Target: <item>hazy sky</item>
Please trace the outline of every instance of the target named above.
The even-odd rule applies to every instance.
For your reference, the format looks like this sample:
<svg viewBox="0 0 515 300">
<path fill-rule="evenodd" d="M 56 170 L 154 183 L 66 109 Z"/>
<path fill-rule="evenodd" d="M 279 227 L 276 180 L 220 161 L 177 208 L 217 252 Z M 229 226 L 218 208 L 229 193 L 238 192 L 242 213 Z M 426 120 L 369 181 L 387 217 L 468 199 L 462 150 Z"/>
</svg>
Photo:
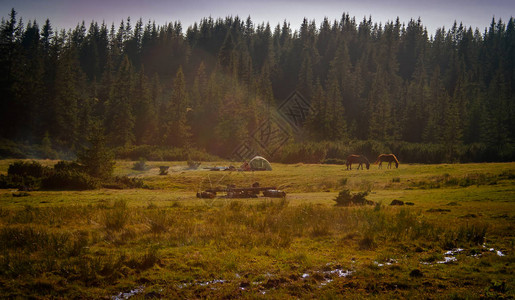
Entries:
<svg viewBox="0 0 515 300">
<path fill-rule="evenodd" d="M 103 20 L 109 25 L 114 22 L 117 28 L 121 20 L 130 16 L 134 23 L 141 17 L 145 23 L 150 19 L 160 25 L 180 20 L 185 28 L 204 17 L 212 16 L 213 18 L 239 15 L 244 20 L 250 15 L 254 23 L 268 22 L 274 26 L 286 19 L 291 25 L 293 30 L 297 30 L 304 17 L 316 20 L 317 26 L 326 16 L 330 20 L 339 19 L 344 12 L 356 17 L 358 22 L 371 15 L 373 22 L 382 23 L 394 20 L 399 17 L 401 22 L 407 24 L 411 18 L 416 19 L 420 17 L 424 26 L 432 36 L 438 27 L 450 28 L 455 20 L 473 28 L 479 28 L 482 33 L 494 16 L 497 21 L 500 17 L 506 23 L 510 17 L 515 16 L 515 0 L 509 0 L 381 0 L 362 0 L 358 1 L 342 0 L 284 0 L 274 1 L 270 0 L 248 1 L 226 0 L 217 1 L 197 0 L 43 0 L 0 0 L 0 11 L 3 18 L 7 18 L 11 8 L 15 9 L 26 24 L 28 20 L 36 20 L 41 26 L 48 17 L 54 28 L 65 29 L 75 27 L 79 21 L 85 20 L 87 27 L 93 19 L 101 24 Z"/>
</svg>

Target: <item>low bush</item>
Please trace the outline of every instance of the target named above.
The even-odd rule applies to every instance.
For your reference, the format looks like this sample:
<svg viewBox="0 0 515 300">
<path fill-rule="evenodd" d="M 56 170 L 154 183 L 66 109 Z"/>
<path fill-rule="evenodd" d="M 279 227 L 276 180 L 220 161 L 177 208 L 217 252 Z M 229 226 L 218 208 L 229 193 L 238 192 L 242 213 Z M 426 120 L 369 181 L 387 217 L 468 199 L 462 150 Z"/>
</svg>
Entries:
<svg viewBox="0 0 515 300">
<path fill-rule="evenodd" d="M 334 200 L 336 202 L 336 206 L 341 206 L 362 205 L 372 205 L 375 203 L 372 201 L 368 200 L 365 198 L 368 194 L 367 190 L 364 192 L 360 192 L 356 194 L 351 194 L 349 190 L 345 188 L 345 190 L 340 191 L 338 195 Z"/>
<path fill-rule="evenodd" d="M 142 171 L 146 170 L 146 161 L 148 161 L 144 158 L 139 158 L 139 161 L 134 163 L 132 168 L 133 170 Z"/>
<path fill-rule="evenodd" d="M 76 162 L 72 161 L 58 161 L 54 166 L 54 170 L 58 172 L 63 171 L 71 171 L 84 172 L 84 167 Z"/>
<path fill-rule="evenodd" d="M 25 190 L 35 190 L 40 188 L 41 184 L 41 178 L 37 178 L 30 176 L 25 177 L 18 175 L 0 175 L 0 189 L 4 189 L 11 188 Z"/>
<path fill-rule="evenodd" d="M 60 171 L 56 171 L 46 177 L 42 181 L 41 188 L 51 190 L 88 190 L 97 188 L 99 185 L 97 180 L 85 173 L 73 170 L 64 170 Z"/>
<path fill-rule="evenodd" d="M 137 178 L 133 178 L 126 176 L 115 176 L 101 185 L 105 188 L 118 189 L 143 188 L 147 187 L 146 186 L 141 179 Z"/>
<path fill-rule="evenodd" d="M 8 175 L 16 175 L 24 177 L 28 177 L 30 176 L 36 178 L 40 178 L 46 175 L 51 169 L 43 166 L 39 163 L 35 161 L 29 162 L 17 161 L 9 165 L 8 170 Z"/>
</svg>

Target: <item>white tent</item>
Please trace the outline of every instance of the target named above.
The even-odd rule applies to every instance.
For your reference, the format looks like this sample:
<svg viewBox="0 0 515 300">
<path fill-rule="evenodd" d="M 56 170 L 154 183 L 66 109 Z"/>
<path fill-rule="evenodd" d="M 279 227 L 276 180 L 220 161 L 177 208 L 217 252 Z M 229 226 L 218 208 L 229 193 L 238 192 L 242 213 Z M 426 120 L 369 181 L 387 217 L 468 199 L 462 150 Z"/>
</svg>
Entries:
<svg viewBox="0 0 515 300">
<path fill-rule="evenodd" d="M 271 171 L 272 169 L 271 164 L 264 158 L 260 156 L 256 156 L 249 161 L 249 165 L 251 170 L 266 170 Z"/>
</svg>

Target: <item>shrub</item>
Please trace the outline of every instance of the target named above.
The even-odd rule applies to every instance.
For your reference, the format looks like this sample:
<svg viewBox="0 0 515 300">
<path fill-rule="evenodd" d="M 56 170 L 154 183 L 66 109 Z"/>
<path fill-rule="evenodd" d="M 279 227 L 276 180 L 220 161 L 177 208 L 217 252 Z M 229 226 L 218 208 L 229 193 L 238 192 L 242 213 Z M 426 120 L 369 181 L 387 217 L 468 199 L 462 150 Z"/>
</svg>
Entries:
<svg viewBox="0 0 515 300">
<path fill-rule="evenodd" d="M 84 167 L 76 162 L 72 161 L 73 162 L 67 161 L 58 161 L 54 166 L 54 170 L 59 172 L 60 171 L 73 171 L 84 172 Z"/>
<path fill-rule="evenodd" d="M 98 181 L 87 174 L 86 173 L 74 170 L 64 170 L 60 171 L 56 171 L 51 174 L 43 179 L 41 186 L 43 189 L 56 190 L 87 190 L 94 189 L 98 187 Z"/>
<path fill-rule="evenodd" d="M 105 143 L 104 138 L 100 133 L 96 133 L 89 138 L 90 146 L 83 149 L 77 154 L 78 158 L 78 163 L 84 166 L 85 172 L 92 177 L 103 179 L 109 178 L 112 174 L 114 169 L 115 162 L 114 157 L 110 150 L 105 147 Z"/>
<path fill-rule="evenodd" d="M 142 171 L 146 170 L 146 162 L 147 160 L 145 158 L 141 157 L 138 162 L 135 162 L 132 169 L 135 170 Z"/>
<path fill-rule="evenodd" d="M 40 178 L 46 175 L 51 169 L 47 167 L 44 167 L 39 163 L 35 161 L 29 162 L 17 161 L 8 166 L 8 175 L 16 175 L 24 177 L 28 177 L 30 176 L 36 178 Z"/>
<path fill-rule="evenodd" d="M 24 177 L 17 175 L 0 175 L 0 189 L 14 188 L 19 189 L 28 190 L 32 190 L 39 189 L 41 185 L 41 178 L 37 178 L 30 176 Z"/>
<path fill-rule="evenodd" d="M 368 194 L 367 190 L 364 192 L 360 192 L 356 194 L 352 195 L 348 189 L 344 190 L 340 191 L 338 195 L 334 200 L 336 202 L 336 206 L 340 206 L 361 205 L 372 205 L 375 203 L 365 198 Z"/>
</svg>

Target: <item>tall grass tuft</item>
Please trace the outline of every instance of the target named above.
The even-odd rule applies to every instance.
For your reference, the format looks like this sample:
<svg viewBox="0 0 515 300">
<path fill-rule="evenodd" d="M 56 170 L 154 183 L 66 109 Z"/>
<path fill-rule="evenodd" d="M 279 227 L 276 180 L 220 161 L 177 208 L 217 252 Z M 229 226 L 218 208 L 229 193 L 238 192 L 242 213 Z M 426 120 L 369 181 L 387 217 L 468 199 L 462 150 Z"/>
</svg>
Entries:
<svg viewBox="0 0 515 300">
<path fill-rule="evenodd" d="M 105 228 L 109 231 L 119 231 L 123 229 L 128 222 L 129 214 L 127 204 L 127 202 L 123 200 L 117 200 L 114 204 L 112 209 L 105 211 L 103 217 L 103 223 Z"/>
<path fill-rule="evenodd" d="M 166 210 L 162 209 L 160 210 L 153 210 L 148 214 L 147 218 L 150 229 L 150 232 L 154 234 L 158 234 L 163 233 L 167 231 L 170 224 L 170 219 L 168 215 Z"/>
<path fill-rule="evenodd" d="M 450 249 L 458 247 L 462 247 L 468 245 L 480 245 L 485 242 L 486 234 L 489 225 L 483 224 L 471 224 L 473 225 L 465 224 L 467 225 L 462 225 L 457 228 L 448 228 L 443 234 L 441 241 L 441 246 L 445 249 Z"/>
</svg>

